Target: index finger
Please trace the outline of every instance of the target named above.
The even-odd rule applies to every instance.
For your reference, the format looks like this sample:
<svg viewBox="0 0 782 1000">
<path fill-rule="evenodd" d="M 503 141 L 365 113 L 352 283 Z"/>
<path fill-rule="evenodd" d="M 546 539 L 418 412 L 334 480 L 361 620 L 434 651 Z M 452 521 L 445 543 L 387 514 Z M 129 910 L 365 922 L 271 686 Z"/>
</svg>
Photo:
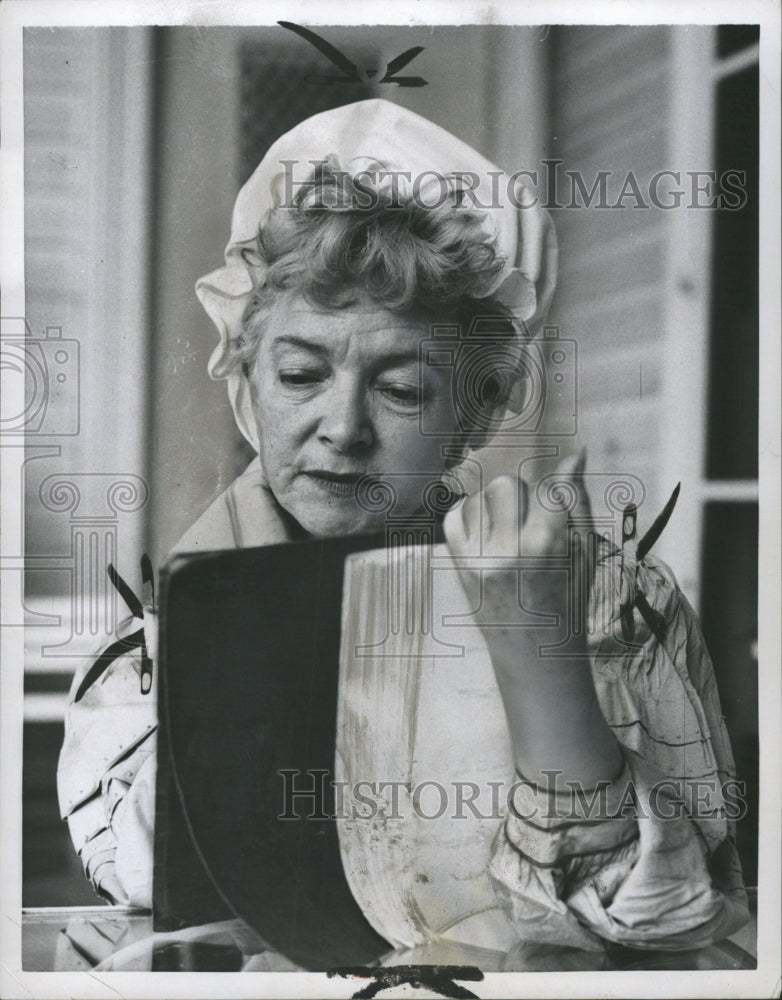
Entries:
<svg viewBox="0 0 782 1000">
<path fill-rule="evenodd" d="M 541 530 L 546 532 L 559 531 L 568 519 L 587 524 L 591 523 L 591 506 L 584 480 L 586 453 L 583 448 L 561 460 L 554 472 L 542 477 L 534 491 L 536 503 L 530 505 L 529 525 L 530 531 Z"/>
</svg>

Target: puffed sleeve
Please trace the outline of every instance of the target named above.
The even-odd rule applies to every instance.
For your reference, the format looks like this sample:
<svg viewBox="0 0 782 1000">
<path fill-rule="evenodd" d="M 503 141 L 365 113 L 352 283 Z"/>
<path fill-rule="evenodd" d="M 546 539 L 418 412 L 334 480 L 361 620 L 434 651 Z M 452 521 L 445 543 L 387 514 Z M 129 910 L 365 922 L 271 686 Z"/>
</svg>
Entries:
<svg viewBox="0 0 782 1000">
<path fill-rule="evenodd" d="M 729 936 L 745 924 L 748 918 L 746 893 L 740 878 L 732 877 L 738 864 L 731 839 L 724 841 L 722 851 L 711 854 L 695 822 L 688 816 L 677 789 L 643 758 L 626 749 L 628 784 L 617 790 L 624 801 L 632 797 L 638 832 L 634 857 L 596 858 L 571 856 L 565 869 L 568 903 L 581 920 L 605 939 L 634 948 L 680 950 L 699 949 Z"/>
<path fill-rule="evenodd" d="M 147 695 L 141 692 L 141 655 L 137 651 L 119 654 L 96 679 L 84 686 L 95 660 L 86 660 L 74 677 L 65 718 L 65 737 L 59 760 L 57 778 L 60 813 L 68 824 L 70 834 L 86 875 L 98 894 L 110 900 L 148 907 L 151 901 L 154 782 L 157 717 L 155 685 Z M 120 628 L 121 639 L 135 627 L 132 620 Z"/>
<path fill-rule="evenodd" d="M 572 947 L 596 948 L 601 940 L 639 949 L 687 950 L 702 947 L 729 936 L 747 921 L 747 898 L 740 880 L 731 879 L 724 857 L 710 867 L 705 844 L 670 784 L 639 756 L 626 749 L 623 773 L 609 785 L 578 795 L 550 792 L 519 781 L 502 837 L 497 842 L 491 871 L 522 938 L 529 941 L 560 941 Z"/>
<path fill-rule="evenodd" d="M 521 779 L 502 833 L 496 843 L 490 871 L 499 893 L 518 928 L 520 939 L 595 949 L 606 941 L 641 949 L 688 950 L 705 946 L 731 935 L 748 920 L 747 900 L 735 846 L 727 783 L 735 781 L 734 763 L 720 708 L 712 665 L 696 618 L 667 565 L 649 556 L 641 562 L 613 550 L 601 561 L 592 598 L 590 619 L 592 671 L 603 714 L 617 737 L 625 761 L 621 776 L 599 788 L 576 795 L 571 787 L 537 788 Z M 620 624 L 618 572 L 624 573 L 633 613 L 631 626 Z"/>
</svg>

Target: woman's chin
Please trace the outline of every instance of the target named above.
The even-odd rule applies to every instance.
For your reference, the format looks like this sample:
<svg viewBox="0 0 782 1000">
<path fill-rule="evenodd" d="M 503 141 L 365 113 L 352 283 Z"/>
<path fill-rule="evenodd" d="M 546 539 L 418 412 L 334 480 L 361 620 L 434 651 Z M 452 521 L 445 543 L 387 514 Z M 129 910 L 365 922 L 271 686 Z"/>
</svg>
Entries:
<svg viewBox="0 0 782 1000">
<path fill-rule="evenodd" d="M 332 503 L 320 504 L 315 503 L 295 504 L 286 507 L 287 511 L 307 533 L 315 537 L 338 537 L 383 531 L 385 520 L 383 515 L 372 514 L 359 506 L 354 499 L 341 498 Z"/>
<path fill-rule="evenodd" d="M 340 537 L 381 532 L 384 526 L 383 519 L 328 517 L 323 517 L 312 517 L 306 520 L 306 523 L 299 522 L 307 533 L 315 537 L 323 538 L 334 537 Z"/>
</svg>

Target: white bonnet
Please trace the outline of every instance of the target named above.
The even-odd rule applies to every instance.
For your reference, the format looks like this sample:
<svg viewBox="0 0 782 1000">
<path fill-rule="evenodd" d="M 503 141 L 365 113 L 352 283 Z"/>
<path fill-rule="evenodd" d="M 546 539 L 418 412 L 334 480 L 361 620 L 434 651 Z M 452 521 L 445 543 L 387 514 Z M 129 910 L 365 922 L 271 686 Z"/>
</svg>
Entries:
<svg viewBox="0 0 782 1000">
<path fill-rule="evenodd" d="M 477 175 L 473 195 L 481 206 L 482 224 L 505 266 L 489 292 L 535 332 L 544 319 L 553 294 L 556 277 L 556 239 L 549 214 L 536 203 L 522 183 L 511 179 L 469 146 L 450 133 L 413 112 L 383 99 L 359 102 L 321 113 L 300 123 L 274 143 L 238 195 L 233 211 L 231 233 L 225 252 L 225 266 L 197 280 L 195 292 L 219 331 L 220 341 L 210 357 L 208 368 L 211 378 L 225 378 L 238 427 L 257 452 L 258 440 L 247 382 L 238 367 L 230 363 L 235 356 L 232 344 L 241 333 L 241 322 L 253 290 L 261 277 L 260 264 L 252 259 L 258 230 L 268 211 L 282 204 L 292 175 L 296 184 L 307 179 L 315 168 L 308 162 L 330 160 L 351 174 L 379 164 L 388 171 L 406 171 L 414 178 L 428 172 L 446 177 L 457 174 Z M 405 180 L 398 181 L 403 192 Z"/>
</svg>

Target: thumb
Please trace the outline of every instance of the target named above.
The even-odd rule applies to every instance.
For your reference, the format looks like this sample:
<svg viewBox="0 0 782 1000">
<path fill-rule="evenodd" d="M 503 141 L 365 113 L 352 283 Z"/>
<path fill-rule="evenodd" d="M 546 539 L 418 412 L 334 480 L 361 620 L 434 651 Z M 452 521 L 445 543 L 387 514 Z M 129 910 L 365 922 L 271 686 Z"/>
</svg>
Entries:
<svg viewBox="0 0 782 1000">
<path fill-rule="evenodd" d="M 564 545 L 568 534 L 566 522 L 573 520 L 582 525 L 591 523 L 591 509 L 583 475 L 586 457 L 584 448 L 562 459 L 552 473 L 548 473 L 539 480 L 535 491 L 536 503 L 531 506 L 524 530 L 528 540 L 538 531 L 558 537 L 560 545 Z"/>
<path fill-rule="evenodd" d="M 563 505 L 567 508 L 569 517 L 575 520 L 591 520 L 591 505 L 585 483 L 584 475 L 586 464 L 586 447 L 582 447 L 579 451 L 565 457 L 558 465 L 554 474 L 554 486 L 556 490 L 556 480 L 561 480 L 572 488 L 572 495 L 566 492 L 562 497 Z"/>
</svg>

